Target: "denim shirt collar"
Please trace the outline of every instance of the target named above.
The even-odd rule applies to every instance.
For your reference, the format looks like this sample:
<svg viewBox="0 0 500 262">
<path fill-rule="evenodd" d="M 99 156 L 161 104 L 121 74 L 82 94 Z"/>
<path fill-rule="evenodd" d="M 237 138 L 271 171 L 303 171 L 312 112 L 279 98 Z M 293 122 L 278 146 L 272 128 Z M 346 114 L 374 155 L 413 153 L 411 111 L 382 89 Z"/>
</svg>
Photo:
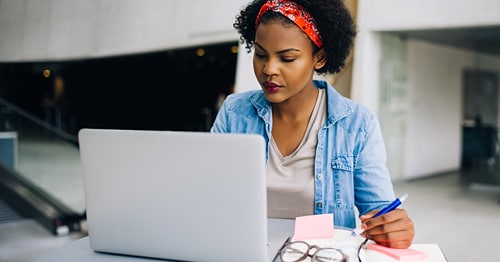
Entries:
<svg viewBox="0 0 500 262">
<path fill-rule="evenodd" d="M 337 92 L 327 81 L 321 80 L 313 80 L 316 87 L 322 89 L 326 89 L 327 97 L 327 121 L 326 119 L 325 127 L 332 125 L 341 119 L 353 113 L 353 109 L 348 100 Z"/>
</svg>

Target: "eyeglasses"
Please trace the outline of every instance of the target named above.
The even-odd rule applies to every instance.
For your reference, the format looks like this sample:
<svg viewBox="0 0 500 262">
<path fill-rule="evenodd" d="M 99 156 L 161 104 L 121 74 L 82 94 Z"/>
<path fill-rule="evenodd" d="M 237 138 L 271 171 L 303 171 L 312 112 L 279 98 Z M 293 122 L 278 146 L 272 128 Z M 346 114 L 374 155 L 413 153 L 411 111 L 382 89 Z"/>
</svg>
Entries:
<svg viewBox="0 0 500 262">
<path fill-rule="evenodd" d="M 280 254 L 280 258 L 282 262 L 296 262 L 303 261 L 310 256 L 312 262 L 346 262 L 347 260 L 346 256 L 340 249 L 332 248 L 322 248 L 318 246 L 314 245 L 310 245 L 303 241 L 296 241 L 289 243 L 281 250 Z M 310 254 L 312 250 L 314 253 Z"/>
<path fill-rule="evenodd" d="M 360 256 L 362 248 L 367 244 L 368 240 L 369 239 L 365 239 L 360 245 L 358 248 L 357 252 L 358 262 L 362 262 L 361 256 Z"/>
</svg>

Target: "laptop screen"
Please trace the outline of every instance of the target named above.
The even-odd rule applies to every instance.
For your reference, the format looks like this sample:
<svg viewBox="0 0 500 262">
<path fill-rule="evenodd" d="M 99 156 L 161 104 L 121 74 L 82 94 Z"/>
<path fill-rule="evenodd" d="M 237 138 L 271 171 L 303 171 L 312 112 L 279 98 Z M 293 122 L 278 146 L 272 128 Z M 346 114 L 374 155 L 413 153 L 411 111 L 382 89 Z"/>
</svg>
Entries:
<svg viewBox="0 0 500 262">
<path fill-rule="evenodd" d="M 255 135 L 159 131 L 92 129 L 84 129 L 79 132 L 79 138 L 87 211 L 87 220 L 91 247 L 96 251 L 141 256 L 192 261 L 267 261 L 267 222 L 265 172 L 265 145 L 262 137 Z"/>
</svg>

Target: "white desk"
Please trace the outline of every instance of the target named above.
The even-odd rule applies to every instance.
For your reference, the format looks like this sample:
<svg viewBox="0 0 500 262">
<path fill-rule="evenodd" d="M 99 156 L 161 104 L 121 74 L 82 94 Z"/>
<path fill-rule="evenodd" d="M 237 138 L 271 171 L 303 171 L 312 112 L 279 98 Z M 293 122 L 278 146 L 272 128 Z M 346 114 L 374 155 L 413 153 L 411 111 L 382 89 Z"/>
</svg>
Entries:
<svg viewBox="0 0 500 262">
<path fill-rule="evenodd" d="M 108 254 L 95 252 L 90 248 L 88 236 L 72 242 L 63 247 L 50 252 L 37 258 L 35 262 L 64 262 L 68 261 L 81 262 L 85 261 L 100 262 L 119 262 L 123 261 L 140 262 L 165 261 L 164 260 Z M 272 219 L 268 219 L 269 241 L 271 245 L 270 250 L 279 250 L 286 238 L 293 233 L 294 227 L 294 220 Z M 410 248 L 422 251 L 428 254 L 427 262 L 445 262 L 446 260 L 439 246 L 435 244 L 414 244 Z M 388 262 L 396 260 L 375 251 L 370 250 L 366 250 L 366 262 Z"/>
</svg>

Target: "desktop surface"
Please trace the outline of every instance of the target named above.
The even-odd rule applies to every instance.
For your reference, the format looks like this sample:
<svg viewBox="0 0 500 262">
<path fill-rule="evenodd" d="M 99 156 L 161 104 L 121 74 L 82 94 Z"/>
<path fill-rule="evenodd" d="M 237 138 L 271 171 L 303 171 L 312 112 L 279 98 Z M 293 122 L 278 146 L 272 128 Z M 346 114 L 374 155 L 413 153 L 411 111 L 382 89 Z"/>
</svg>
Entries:
<svg viewBox="0 0 500 262">
<path fill-rule="evenodd" d="M 139 262 L 162 261 L 170 261 L 150 258 L 102 253 L 93 251 L 90 246 L 88 236 L 80 239 L 76 240 L 65 246 L 52 251 L 38 257 L 35 262 L 59 262 L 68 261 L 81 262 L 85 261 L 100 262 L 113 262 L 124 261 Z M 294 228 L 294 220 L 282 219 L 268 219 L 269 241 L 269 261 L 279 261 L 276 256 L 277 253 L 283 245 L 287 238 L 293 234 Z M 418 250 L 427 253 L 427 259 L 422 261 L 433 262 L 447 262 L 446 258 L 437 244 L 413 244 L 410 248 Z M 367 262 L 382 262 L 398 261 L 373 250 L 365 250 L 365 257 Z"/>
<path fill-rule="evenodd" d="M 38 262 L 62 262 L 68 261 L 81 262 L 85 261 L 100 262 L 107 262 L 130 261 L 138 262 L 157 261 L 170 261 L 161 259 L 113 254 L 97 252 L 91 249 L 88 236 L 74 241 L 67 245 L 38 257 L 35 261 Z M 268 219 L 268 225 L 269 261 L 274 261 L 277 253 L 291 234 L 293 234 L 294 226 L 294 221 L 286 219 Z"/>
</svg>

